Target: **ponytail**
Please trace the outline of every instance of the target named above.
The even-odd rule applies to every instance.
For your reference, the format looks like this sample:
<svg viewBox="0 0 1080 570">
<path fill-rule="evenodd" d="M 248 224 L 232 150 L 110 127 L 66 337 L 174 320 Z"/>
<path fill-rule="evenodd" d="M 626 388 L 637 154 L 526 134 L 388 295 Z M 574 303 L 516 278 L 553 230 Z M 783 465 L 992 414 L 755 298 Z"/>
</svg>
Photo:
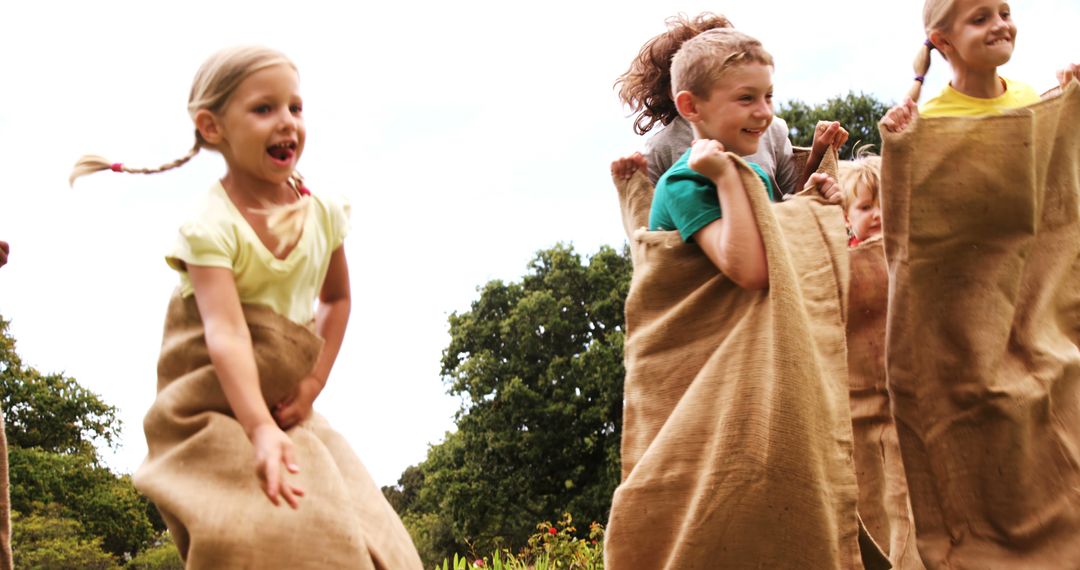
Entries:
<svg viewBox="0 0 1080 570">
<path fill-rule="evenodd" d="M 126 166 L 121 163 L 113 163 L 98 155 L 84 155 L 75 164 L 69 178 L 69 184 L 73 186 L 75 180 L 82 176 L 105 170 L 111 170 L 115 172 L 122 172 L 144 174 L 151 174 L 163 172 L 179 167 L 191 160 L 202 148 L 201 138 L 198 138 L 196 144 L 181 158 L 154 168 L 135 168 Z"/>
<path fill-rule="evenodd" d="M 915 72 L 914 83 L 908 94 L 912 101 L 918 102 L 921 94 L 921 90 L 924 82 L 925 76 L 929 70 L 931 62 L 931 52 L 934 48 L 933 44 L 928 38 L 919 51 L 914 61 L 913 66 Z"/>
</svg>

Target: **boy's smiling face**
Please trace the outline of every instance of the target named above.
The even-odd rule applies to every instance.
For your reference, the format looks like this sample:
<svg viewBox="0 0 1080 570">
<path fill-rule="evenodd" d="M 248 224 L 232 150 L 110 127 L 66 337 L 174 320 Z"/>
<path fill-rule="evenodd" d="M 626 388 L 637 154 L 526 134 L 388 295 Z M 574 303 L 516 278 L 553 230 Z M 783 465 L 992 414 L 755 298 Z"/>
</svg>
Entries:
<svg viewBox="0 0 1080 570">
<path fill-rule="evenodd" d="M 712 90 L 708 99 L 702 99 L 682 91 L 677 97 L 688 97 L 680 110 L 694 128 L 696 138 L 717 140 L 726 150 L 742 156 L 753 154 L 757 151 L 760 139 L 765 133 L 773 118 L 772 99 L 773 90 L 772 79 L 772 66 L 754 62 L 735 66 L 725 71 Z"/>
</svg>

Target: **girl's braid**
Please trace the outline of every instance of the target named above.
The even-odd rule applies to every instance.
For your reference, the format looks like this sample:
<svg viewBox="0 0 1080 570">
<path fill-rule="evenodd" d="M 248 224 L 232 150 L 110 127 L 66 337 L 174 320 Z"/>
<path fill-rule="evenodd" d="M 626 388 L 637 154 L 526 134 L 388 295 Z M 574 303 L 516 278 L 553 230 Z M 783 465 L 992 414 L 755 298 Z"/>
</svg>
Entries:
<svg viewBox="0 0 1080 570">
<path fill-rule="evenodd" d="M 82 176 L 96 172 L 107 170 L 118 172 L 145 174 L 153 174 L 167 171 L 181 166 L 189 161 L 200 151 L 202 146 L 199 141 L 181 158 L 154 168 L 139 168 L 131 167 L 118 163 L 114 163 L 98 155 L 83 155 L 76 163 L 69 178 L 69 184 L 72 185 L 76 179 Z"/>
</svg>

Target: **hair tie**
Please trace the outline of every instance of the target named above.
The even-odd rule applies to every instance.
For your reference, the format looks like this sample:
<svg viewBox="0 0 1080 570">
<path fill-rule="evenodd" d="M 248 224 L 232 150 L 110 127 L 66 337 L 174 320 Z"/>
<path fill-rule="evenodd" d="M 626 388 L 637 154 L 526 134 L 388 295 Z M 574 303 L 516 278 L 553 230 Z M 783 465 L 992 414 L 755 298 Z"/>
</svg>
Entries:
<svg viewBox="0 0 1080 570">
<path fill-rule="evenodd" d="M 301 185 L 298 190 L 301 195 L 304 196 L 310 196 L 311 194 L 310 190 L 305 186 Z"/>
<path fill-rule="evenodd" d="M 918 82 L 923 83 L 925 79 L 925 76 L 923 75 L 919 75 L 915 76 L 914 80 Z"/>
<path fill-rule="evenodd" d="M 932 51 L 937 48 L 935 48 L 935 46 L 930 39 L 925 39 L 924 44 L 928 49 Z"/>
<path fill-rule="evenodd" d="M 114 163 L 108 168 L 114 172 L 123 172 L 123 167 L 122 163 Z"/>
</svg>

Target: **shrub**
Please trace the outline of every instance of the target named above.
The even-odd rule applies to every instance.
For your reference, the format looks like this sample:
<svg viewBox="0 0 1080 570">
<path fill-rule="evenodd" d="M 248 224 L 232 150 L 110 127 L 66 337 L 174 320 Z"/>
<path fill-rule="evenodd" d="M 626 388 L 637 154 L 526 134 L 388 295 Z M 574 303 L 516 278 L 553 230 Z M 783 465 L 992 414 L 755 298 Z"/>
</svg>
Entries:
<svg viewBox="0 0 1080 570">
<path fill-rule="evenodd" d="M 576 537 L 577 530 L 569 513 L 565 513 L 557 523 L 543 522 L 537 525 L 537 532 L 529 537 L 527 546 L 516 555 L 508 550 L 496 551 L 489 557 L 475 557 L 469 558 L 455 554 L 452 560 L 448 558 L 440 565 L 436 565 L 435 570 L 463 570 L 479 568 L 494 570 L 603 570 L 603 526 L 595 522 L 590 523 L 588 537 Z"/>
</svg>

